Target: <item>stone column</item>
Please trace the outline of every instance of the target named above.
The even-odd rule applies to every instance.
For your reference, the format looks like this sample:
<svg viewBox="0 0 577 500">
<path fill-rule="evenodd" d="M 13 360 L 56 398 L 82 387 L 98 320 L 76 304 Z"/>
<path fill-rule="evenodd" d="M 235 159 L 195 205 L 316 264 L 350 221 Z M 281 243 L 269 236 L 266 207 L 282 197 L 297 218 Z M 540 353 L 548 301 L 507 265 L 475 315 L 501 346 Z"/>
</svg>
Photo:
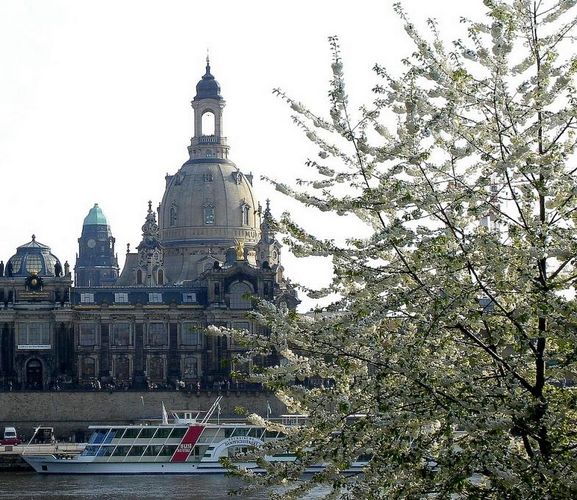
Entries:
<svg viewBox="0 0 577 500">
<path fill-rule="evenodd" d="M 168 367 L 168 377 L 170 380 L 175 379 L 180 379 L 181 375 L 180 370 L 180 359 L 178 345 L 178 324 L 175 322 L 170 322 L 169 325 L 169 344 Z"/>
<path fill-rule="evenodd" d="M 132 377 L 133 383 L 137 386 L 145 387 L 144 364 L 144 327 L 143 323 L 137 322 L 135 325 L 134 350 L 133 365 L 133 372 Z"/>
<path fill-rule="evenodd" d="M 99 370 L 100 370 L 99 377 L 107 377 L 110 375 L 111 365 L 110 367 L 109 346 L 109 324 L 101 324 L 100 331 L 100 351 Z"/>
</svg>

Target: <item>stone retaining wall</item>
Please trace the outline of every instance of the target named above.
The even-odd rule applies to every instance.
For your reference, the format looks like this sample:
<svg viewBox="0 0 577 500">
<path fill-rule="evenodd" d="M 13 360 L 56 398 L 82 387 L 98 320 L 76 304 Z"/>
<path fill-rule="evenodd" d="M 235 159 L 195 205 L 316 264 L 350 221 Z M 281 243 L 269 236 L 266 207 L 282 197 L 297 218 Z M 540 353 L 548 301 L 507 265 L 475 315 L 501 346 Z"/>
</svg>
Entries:
<svg viewBox="0 0 577 500">
<path fill-rule="evenodd" d="M 30 438 L 34 427 L 40 425 L 54 427 L 58 439 L 66 440 L 85 431 L 89 425 L 100 424 L 118 425 L 148 419 L 161 418 L 163 401 L 167 410 L 207 410 L 213 403 L 217 395 L 204 393 L 199 394 L 176 391 L 132 392 L 102 392 L 0 392 L 0 428 L 7 426 L 15 426 L 19 434 Z M 272 411 L 271 416 L 278 416 L 286 412 L 285 407 L 270 393 L 225 393 L 221 403 L 221 418 L 240 418 L 235 409 L 242 406 L 250 413 L 257 413 L 266 416 L 268 403 Z M 217 417 L 216 411 L 213 417 Z"/>
</svg>

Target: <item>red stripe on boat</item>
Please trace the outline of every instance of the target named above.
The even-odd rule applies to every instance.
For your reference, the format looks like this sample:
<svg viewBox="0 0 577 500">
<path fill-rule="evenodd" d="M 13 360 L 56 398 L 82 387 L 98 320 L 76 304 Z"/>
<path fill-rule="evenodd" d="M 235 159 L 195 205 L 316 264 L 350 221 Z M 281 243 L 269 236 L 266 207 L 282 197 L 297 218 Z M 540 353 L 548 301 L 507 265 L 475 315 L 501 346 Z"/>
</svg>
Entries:
<svg viewBox="0 0 577 500">
<path fill-rule="evenodd" d="M 198 439 L 202 433 L 204 426 L 200 425 L 193 425 L 189 426 L 186 432 L 173 455 L 170 462 L 185 462 L 192 450 Z"/>
</svg>

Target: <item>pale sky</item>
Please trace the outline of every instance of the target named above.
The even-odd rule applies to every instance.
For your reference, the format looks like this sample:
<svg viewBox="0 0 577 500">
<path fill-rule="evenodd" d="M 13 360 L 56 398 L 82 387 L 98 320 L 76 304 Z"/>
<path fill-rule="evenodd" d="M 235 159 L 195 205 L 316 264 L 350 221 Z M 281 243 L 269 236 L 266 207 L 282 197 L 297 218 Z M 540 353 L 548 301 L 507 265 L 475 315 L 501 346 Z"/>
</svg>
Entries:
<svg viewBox="0 0 577 500">
<path fill-rule="evenodd" d="M 62 262 L 67 260 L 73 268 L 84 217 L 95 202 L 101 206 L 110 223 L 122 268 L 127 242 L 133 250 L 139 242 L 149 199 L 156 208 L 163 196 L 166 173 L 174 174 L 188 158 L 186 148 L 193 132 L 190 102 L 195 94 L 195 85 L 204 72 L 207 48 L 210 52 L 212 73 L 219 82 L 226 102 L 224 134 L 231 145 L 230 157 L 243 172 L 255 174 L 255 193 L 262 203 L 270 196 L 274 215 L 291 209 L 305 226 L 314 229 L 316 214 L 298 211 L 292 203 L 258 178 L 265 175 L 289 182 L 306 173 L 303 163 L 316 151 L 292 123 L 288 107 L 272 94 L 272 88 L 281 87 L 290 95 L 326 117 L 330 59 L 327 36 L 339 35 L 351 101 L 360 104 L 371 100 L 370 90 L 378 81 L 371 68 L 378 62 L 399 73 L 399 60 L 413 49 L 392 8 L 393 0 L 295 0 L 285 3 L 271 0 L 167 1 L 129 0 L 0 0 L 0 171 L 1 175 L 0 258 L 4 262 L 35 234 L 39 242 L 49 245 Z M 458 16 L 480 17 L 483 8 L 481 0 L 405 0 L 405 8 L 420 27 L 427 17 L 436 17 L 449 40 L 461 35 Z M 291 258 L 284 251 L 283 260 L 288 277 L 311 286 L 328 281 L 328 267 Z M 319 225 L 323 236 L 343 234 L 339 221 Z"/>
</svg>

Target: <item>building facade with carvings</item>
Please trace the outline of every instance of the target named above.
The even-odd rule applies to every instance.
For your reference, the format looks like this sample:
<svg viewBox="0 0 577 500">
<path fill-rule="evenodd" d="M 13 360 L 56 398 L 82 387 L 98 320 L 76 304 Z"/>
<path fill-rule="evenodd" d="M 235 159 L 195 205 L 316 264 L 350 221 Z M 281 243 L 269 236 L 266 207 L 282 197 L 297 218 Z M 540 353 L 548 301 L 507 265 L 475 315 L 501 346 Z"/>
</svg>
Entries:
<svg viewBox="0 0 577 500">
<path fill-rule="evenodd" d="M 262 207 L 253 191 L 252 176 L 244 174 L 230 159 L 223 124 L 224 99 L 207 63 L 206 72 L 197 85 L 192 105 L 194 116 L 194 133 L 188 148 L 189 158 L 173 175 L 167 175 L 164 197 L 155 209 L 150 202 L 144 218 L 141 241 L 133 252 L 127 249 L 123 270 L 119 268 L 114 237 L 109 223 L 98 203 L 90 209 L 79 232 L 77 257 L 73 269 L 66 261 L 63 265 L 49 248 L 35 239 L 19 247 L 14 255 L 0 264 L 0 387 L 39 389 L 110 385 L 137 387 L 183 384 L 210 384 L 227 380 L 235 367 L 234 354 L 240 350 L 229 338 L 208 336 L 203 331 L 209 325 L 226 326 L 241 329 L 263 328 L 251 323 L 246 314 L 255 296 L 294 308 L 299 301 L 284 276 L 280 258 L 280 245 L 275 237 L 269 205 Z"/>
</svg>

